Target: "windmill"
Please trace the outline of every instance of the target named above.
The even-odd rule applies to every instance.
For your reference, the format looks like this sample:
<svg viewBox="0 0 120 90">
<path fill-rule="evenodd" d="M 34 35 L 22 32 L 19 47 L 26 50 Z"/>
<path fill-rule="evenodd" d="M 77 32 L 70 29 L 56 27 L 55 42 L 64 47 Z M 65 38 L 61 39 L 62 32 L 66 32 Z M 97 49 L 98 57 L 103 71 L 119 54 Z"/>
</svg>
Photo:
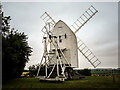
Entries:
<svg viewBox="0 0 120 90">
<path fill-rule="evenodd" d="M 60 20 L 56 23 L 47 12 L 44 13 L 41 17 L 41 18 L 45 23 L 45 25 L 41 31 L 44 33 L 43 40 L 42 40 L 44 43 L 44 51 L 39 67 L 37 74 L 37 77 L 41 80 L 59 81 L 63 81 L 69 77 L 69 75 L 67 71 L 67 68 L 73 68 L 78 67 L 78 51 L 86 58 L 95 69 L 101 62 L 98 59 L 78 37 L 76 37 L 76 33 L 94 16 L 98 11 L 92 6 L 90 6 L 73 24 L 70 29 L 62 20 Z M 40 75 L 41 67 L 44 72 L 44 75 Z"/>
</svg>

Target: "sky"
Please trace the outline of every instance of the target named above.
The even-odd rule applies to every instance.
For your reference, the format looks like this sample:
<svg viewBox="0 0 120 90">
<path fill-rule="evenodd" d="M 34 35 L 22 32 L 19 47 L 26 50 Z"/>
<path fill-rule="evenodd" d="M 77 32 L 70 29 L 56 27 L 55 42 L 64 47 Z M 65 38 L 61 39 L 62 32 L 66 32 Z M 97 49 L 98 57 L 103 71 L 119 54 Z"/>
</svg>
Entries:
<svg viewBox="0 0 120 90">
<path fill-rule="evenodd" d="M 19 31 L 20 32 L 26 32 L 24 33 L 28 35 L 28 42 L 29 46 L 33 48 L 32 56 L 30 56 L 30 59 L 25 68 L 26 70 L 31 65 L 40 63 L 41 57 L 42 59 L 43 50 L 43 46 L 44 44 L 42 42 L 43 34 L 41 30 L 45 24 L 44 23 L 41 19 L 40 17 L 44 12 L 48 12 L 49 14 L 56 22 L 60 20 L 64 21 L 68 26 L 71 26 L 76 20 L 78 18 L 92 5 L 98 10 L 98 13 L 90 20 L 77 32 L 77 36 L 82 40 L 95 55 L 101 62 L 101 64 L 97 67 L 100 68 L 117 68 L 118 66 L 118 3 L 116 2 L 83 2 L 34 2 L 2 2 L 4 14 L 8 17 L 10 15 L 12 19 L 11 22 L 11 28 L 13 27 Z M 93 68 L 87 60 L 79 53 L 79 67 L 77 68 Z"/>
</svg>

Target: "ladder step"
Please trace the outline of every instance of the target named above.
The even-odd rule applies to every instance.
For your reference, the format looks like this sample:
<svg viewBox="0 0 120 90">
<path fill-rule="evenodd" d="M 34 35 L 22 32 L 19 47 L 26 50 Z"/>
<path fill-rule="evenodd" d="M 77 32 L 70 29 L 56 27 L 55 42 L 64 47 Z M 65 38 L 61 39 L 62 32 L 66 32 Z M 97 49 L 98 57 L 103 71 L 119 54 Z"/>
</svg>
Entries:
<svg viewBox="0 0 120 90">
<path fill-rule="evenodd" d="M 75 23 L 78 27 L 79 27 L 79 25 Z"/>
<path fill-rule="evenodd" d="M 46 20 L 46 22 L 51 19 L 49 18 Z"/>
<path fill-rule="evenodd" d="M 85 21 L 81 16 L 80 18 L 85 22 Z"/>
<path fill-rule="evenodd" d="M 92 5 L 91 6 L 95 11 L 97 11 Z"/>
<path fill-rule="evenodd" d="M 96 57 L 94 56 L 90 59 L 88 60 L 91 60 Z"/>
<path fill-rule="evenodd" d="M 97 60 L 98 62 L 98 59 L 93 62 L 94 64 Z"/>
<path fill-rule="evenodd" d="M 88 9 L 93 13 L 94 13 L 89 7 Z"/>
<path fill-rule="evenodd" d="M 86 19 L 88 19 L 84 14 L 83 14 Z"/>
<path fill-rule="evenodd" d="M 86 50 L 87 51 L 83 53 L 86 54 L 89 50 L 90 49 Z"/>
<path fill-rule="evenodd" d="M 76 20 L 81 24 L 82 24 L 78 19 Z"/>
<path fill-rule="evenodd" d="M 87 56 L 88 58 L 92 53 L 92 52 Z"/>
<path fill-rule="evenodd" d="M 72 24 L 72 26 L 76 31 L 76 29 Z"/>
<path fill-rule="evenodd" d="M 78 47 L 80 47 L 85 43 L 83 43 Z"/>
<path fill-rule="evenodd" d="M 40 17 L 42 18 L 46 13 L 45 13 Z"/>
<path fill-rule="evenodd" d="M 102 63 L 100 62 L 94 67 L 96 67 L 100 64 Z"/>
<path fill-rule="evenodd" d="M 49 16 L 45 16 L 43 19 L 43 20 L 48 17 Z"/>
<path fill-rule="evenodd" d="M 85 12 L 90 16 L 91 16 L 87 11 Z"/>
<path fill-rule="evenodd" d="M 86 47 L 86 46 L 81 50 L 82 52 Z"/>
</svg>

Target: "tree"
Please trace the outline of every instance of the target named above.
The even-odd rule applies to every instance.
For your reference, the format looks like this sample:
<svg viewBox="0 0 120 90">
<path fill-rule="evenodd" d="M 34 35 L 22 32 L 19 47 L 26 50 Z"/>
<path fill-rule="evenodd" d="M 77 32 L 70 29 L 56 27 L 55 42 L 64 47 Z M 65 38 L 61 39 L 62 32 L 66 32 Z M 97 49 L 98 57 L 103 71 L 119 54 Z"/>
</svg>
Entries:
<svg viewBox="0 0 120 90">
<path fill-rule="evenodd" d="M 37 67 L 34 66 L 36 65 L 31 65 L 33 66 L 29 66 L 29 71 L 30 77 L 32 77 L 36 75 L 37 73 Z"/>
<path fill-rule="evenodd" d="M 36 64 L 36 65 L 29 66 L 29 73 L 31 77 L 36 76 L 38 71 L 39 65 L 40 64 Z M 39 75 L 41 76 L 45 76 L 45 66 L 43 65 L 42 64 L 40 70 Z M 49 67 L 48 69 L 48 74 L 49 72 Z"/>
<path fill-rule="evenodd" d="M 10 17 L 11 16 L 5 17 L 3 16 L 3 12 L 2 14 L 2 32 L 1 30 L 2 34 L 2 74 L 3 78 L 2 76 L 3 82 L 4 82 L 12 78 L 20 77 L 20 76 L 22 73 L 26 64 L 29 60 L 29 56 L 31 56 L 32 49 L 33 48 L 29 47 L 27 40 L 28 38 L 26 34 L 25 36 L 24 32 L 22 33 L 20 33 L 16 30 L 14 28 L 10 29 L 10 25 L 9 21 L 11 20 Z"/>
</svg>

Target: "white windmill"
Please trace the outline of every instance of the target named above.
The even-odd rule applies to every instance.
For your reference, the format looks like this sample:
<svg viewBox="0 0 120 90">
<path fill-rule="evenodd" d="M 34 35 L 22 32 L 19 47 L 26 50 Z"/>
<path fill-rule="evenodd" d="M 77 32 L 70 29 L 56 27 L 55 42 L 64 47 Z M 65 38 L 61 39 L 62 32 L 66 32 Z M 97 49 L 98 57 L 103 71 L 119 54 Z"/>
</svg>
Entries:
<svg viewBox="0 0 120 90">
<path fill-rule="evenodd" d="M 45 26 L 43 27 L 42 31 L 44 34 L 43 40 L 44 44 L 44 51 L 39 67 L 37 74 L 37 78 L 38 76 L 40 80 L 63 81 L 68 78 L 68 73 L 67 75 L 66 68 L 72 67 L 70 68 L 78 67 L 78 51 L 89 61 L 94 68 L 95 68 L 101 63 L 93 53 L 88 48 L 81 40 L 76 37 L 76 34 L 81 28 L 83 26 L 98 12 L 93 6 L 91 6 L 75 21 L 71 27 L 70 29 L 64 22 L 60 20 L 56 23 L 49 15 L 46 11 L 41 17 L 44 22 L 45 22 Z M 41 70 L 41 66 L 43 65 L 44 66 L 45 74 L 44 76 L 39 75 Z"/>
</svg>

